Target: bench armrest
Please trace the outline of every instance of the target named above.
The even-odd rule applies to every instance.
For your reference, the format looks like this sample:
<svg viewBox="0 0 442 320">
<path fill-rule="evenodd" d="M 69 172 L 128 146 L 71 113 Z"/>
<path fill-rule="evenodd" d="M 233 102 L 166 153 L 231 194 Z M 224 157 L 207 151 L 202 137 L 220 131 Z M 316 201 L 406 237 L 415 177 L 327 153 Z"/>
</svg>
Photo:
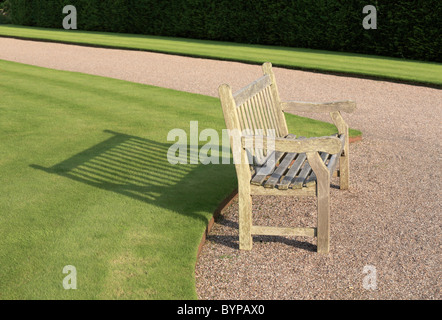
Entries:
<svg viewBox="0 0 442 320">
<path fill-rule="evenodd" d="M 243 148 L 254 146 L 258 145 L 264 149 L 266 149 L 268 144 L 270 150 L 271 149 L 276 151 L 287 152 L 303 153 L 312 152 L 325 152 L 331 154 L 335 154 L 340 152 L 342 148 L 342 143 L 340 139 L 336 137 L 319 137 L 303 139 L 295 139 L 279 138 L 264 136 L 241 136 L 241 144 Z"/>
<path fill-rule="evenodd" d="M 312 112 L 316 113 L 321 112 L 328 113 L 338 111 L 342 111 L 348 113 L 353 113 L 356 109 L 356 102 L 349 100 L 344 101 L 340 101 L 321 103 L 315 103 L 295 101 L 291 101 L 281 102 L 281 107 L 284 112 Z"/>
</svg>

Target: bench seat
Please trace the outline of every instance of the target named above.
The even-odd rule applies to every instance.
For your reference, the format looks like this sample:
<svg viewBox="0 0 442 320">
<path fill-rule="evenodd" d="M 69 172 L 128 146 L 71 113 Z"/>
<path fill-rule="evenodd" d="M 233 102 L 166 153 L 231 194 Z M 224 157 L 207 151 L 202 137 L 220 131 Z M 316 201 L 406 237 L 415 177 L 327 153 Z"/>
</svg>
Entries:
<svg viewBox="0 0 442 320">
<path fill-rule="evenodd" d="M 297 189 L 312 187 L 316 187 L 316 175 L 309 164 L 305 153 L 293 153 L 274 151 L 261 162 L 251 167 L 252 178 L 250 183 L 255 186 L 261 186 L 265 188 L 276 188 L 280 190 Z M 320 156 L 330 173 L 330 177 L 334 174 L 339 158 L 337 153 L 332 155 L 325 152 L 319 152 Z M 345 134 L 333 135 L 340 139 L 344 148 Z"/>
</svg>

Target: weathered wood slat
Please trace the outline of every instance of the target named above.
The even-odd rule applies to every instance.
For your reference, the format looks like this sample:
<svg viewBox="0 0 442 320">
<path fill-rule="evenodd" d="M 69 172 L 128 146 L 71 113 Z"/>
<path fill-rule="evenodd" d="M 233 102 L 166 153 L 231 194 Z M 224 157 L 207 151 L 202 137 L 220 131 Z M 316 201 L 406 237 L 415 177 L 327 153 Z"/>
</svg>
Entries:
<svg viewBox="0 0 442 320">
<path fill-rule="evenodd" d="M 305 161 L 306 159 L 306 154 L 304 153 L 302 154 L 298 154 L 296 159 L 294 163 L 292 165 L 289 170 L 279 184 L 277 184 L 278 189 L 284 190 L 289 188 L 290 185 Z"/>
<path fill-rule="evenodd" d="M 300 172 L 292 181 L 292 185 L 291 185 L 293 189 L 299 189 L 303 187 L 304 183 L 305 180 L 312 170 L 312 169 L 309 163 L 306 161 L 303 167 Z"/>
<path fill-rule="evenodd" d="M 255 97 L 258 102 L 262 118 L 263 123 L 265 130 L 265 135 L 267 136 L 271 135 L 271 129 L 275 130 L 275 128 L 271 123 L 269 120 L 267 111 L 268 107 L 265 100 L 263 98 L 262 91 L 255 96 Z"/>
<path fill-rule="evenodd" d="M 342 146 L 343 150 L 345 145 L 345 141 L 346 135 L 344 134 L 338 134 L 338 138 L 340 139 Z"/>
<path fill-rule="evenodd" d="M 317 233 L 316 228 L 311 228 L 307 227 L 303 228 L 290 228 L 278 227 L 256 226 L 252 226 L 251 231 L 252 235 L 260 235 L 283 236 L 298 236 L 315 237 Z"/>
<path fill-rule="evenodd" d="M 265 183 L 264 186 L 266 188 L 274 188 L 284 174 L 287 170 L 292 161 L 296 156 L 298 154 L 294 153 L 286 153 L 284 157 L 284 158 L 276 169 Z"/>
<path fill-rule="evenodd" d="M 251 83 L 247 86 L 234 93 L 233 96 L 235 101 L 236 107 L 239 107 L 251 97 L 255 95 L 266 88 L 271 85 L 271 79 L 269 75 L 265 75 Z"/>
<path fill-rule="evenodd" d="M 263 119 L 262 112 L 262 103 L 260 99 L 258 94 L 254 95 L 256 96 L 251 97 L 250 102 L 253 107 L 255 120 L 257 127 L 256 132 L 255 130 L 255 135 L 262 136 L 267 136 L 267 132 L 268 128 Z M 265 149 L 257 149 L 256 151 L 261 158 L 265 158 L 267 155 L 267 150 Z"/>
<path fill-rule="evenodd" d="M 331 135 L 338 138 L 341 142 L 341 153 L 344 149 L 345 145 L 345 134 L 338 134 L 340 133 L 337 134 Z"/>
<path fill-rule="evenodd" d="M 340 157 L 339 153 L 331 156 L 328 161 L 327 165 L 326 165 L 330 173 L 330 178 L 333 177 L 335 172 L 339 157 Z M 344 150 L 346 138 L 346 135 L 344 134 L 339 134 L 336 136 L 340 139 L 342 146 L 342 150 Z"/>
<path fill-rule="evenodd" d="M 339 156 L 338 154 L 335 154 L 331 156 L 329 161 L 327 165 L 327 169 L 328 169 L 330 173 L 330 177 L 332 177 L 335 171 Z"/>
<path fill-rule="evenodd" d="M 267 135 L 267 126 L 264 120 L 263 116 L 262 103 L 259 98 L 259 96 L 258 94 L 251 98 L 252 105 L 254 105 L 255 109 L 255 117 L 258 125 L 258 129 L 261 129 L 263 134 L 263 135 Z"/>
<path fill-rule="evenodd" d="M 265 146 L 269 143 L 273 143 L 275 151 L 304 153 L 309 152 L 326 152 L 332 154 L 340 152 L 342 148 L 341 146 L 341 142 L 338 138 L 331 136 L 310 138 L 304 139 L 289 139 L 276 137 L 276 138 L 271 137 L 257 136 L 243 136 L 241 139 L 242 145 L 248 145 L 255 144 Z"/>
<path fill-rule="evenodd" d="M 356 109 L 356 103 L 353 101 L 347 100 L 345 101 L 339 101 L 320 103 L 316 103 L 296 101 L 290 101 L 282 102 L 281 105 L 284 112 L 314 112 L 327 113 L 331 112 L 340 111 L 351 113 Z"/>
<path fill-rule="evenodd" d="M 251 123 L 250 124 L 246 113 L 245 107 L 244 105 L 239 108 L 236 109 L 237 113 L 238 123 L 239 121 L 240 127 L 242 132 L 248 135 L 253 135 L 253 132 Z M 250 160 L 250 158 L 254 159 L 256 156 L 253 149 L 247 149 L 246 151 L 249 158 Z"/>
<path fill-rule="evenodd" d="M 239 108 L 236 110 L 239 124 L 239 129 L 242 131 L 247 128 L 247 126 L 244 119 L 243 110 L 242 108 Z"/>
<path fill-rule="evenodd" d="M 243 124 L 242 130 L 245 130 L 247 134 L 252 134 L 251 130 L 252 126 L 250 122 L 249 121 L 245 108 L 244 104 L 241 108 L 237 109 L 238 117 L 239 119 Z"/>
<path fill-rule="evenodd" d="M 278 127 L 280 131 L 280 137 L 284 137 L 289 133 L 287 125 L 284 114 L 281 107 L 281 100 L 279 94 L 278 85 L 277 87 L 275 75 L 272 69 L 272 64 L 269 62 L 265 62 L 262 66 L 263 73 L 270 76 L 271 80 L 271 84 L 268 88 L 271 94 L 273 106 L 273 109 L 277 118 L 279 119 L 279 125 Z"/>
<path fill-rule="evenodd" d="M 272 174 L 276 167 L 276 165 L 284 154 L 284 153 L 285 152 L 273 151 L 269 156 L 263 166 L 259 167 L 255 167 L 255 172 L 256 172 L 255 176 L 251 179 L 251 184 L 256 185 L 262 185 L 262 184 L 265 180 L 267 176 Z"/>
<path fill-rule="evenodd" d="M 268 91 L 269 93 L 269 88 L 267 88 L 260 93 L 260 94 L 262 97 L 263 104 L 264 104 L 266 108 L 266 112 L 270 123 L 272 128 L 277 129 L 277 124 L 274 120 L 274 118 L 272 114 L 272 107 L 270 99 L 269 101 Z"/>
<path fill-rule="evenodd" d="M 250 129 L 255 133 L 257 129 L 259 129 L 255 120 L 255 114 L 253 110 L 253 108 L 250 101 L 246 101 L 245 104 L 244 104 L 247 116 L 251 125 Z"/>
<path fill-rule="evenodd" d="M 271 153 L 267 155 L 264 157 L 259 157 L 255 156 L 254 160 L 254 164 L 253 164 L 255 171 L 257 170 L 265 164 L 267 160 L 270 156 L 273 156 L 272 151 Z"/>
<path fill-rule="evenodd" d="M 276 136 L 279 137 L 283 136 L 282 131 L 280 124 L 280 120 L 277 116 L 276 113 L 274 106 L 275 105 L 273 99 L 270 87 L 268 87 L 263 91 L 266 103 L 269 109 L 269 112 L 272 118 L 275 125 Z"/>
<path fill-rule="evenodd" d="M 289 189 L 269 188 L 265 188 L 262 186 L 255 185 L 251 184 L 250 186 L 252 195 L 256 195 L 277 196 L 315 196 L 316 194 L 316 188 L 315 186 L 306 188 L 307 187 L 304 187 L 300 189 Z"/>
<path fill-rule="evenodd" d="M 279 165 L 266 182 L 264 186 L 264 187 L 269 188 L 273 188 L 278 182 L 280 178 L 285 172 L 292 161 L 296 155 L 296 153 L 285 153 L 284 158 Z M 289 139 L 296 139 L 296 135 L 292 134 L 289 134 L 284 138 Z"/>
<path fill-rule="evenodd" d="M 262 129 L 262 127 L 258 121 L 257 109 L 253 99 L 253 97 L 249 99 L 245 102 L 248 105 L 250 113 L 250 117 L 252 121 L 254 126 L 254 130 Z M 255 133 L 256 135 L 256 132 Z"/>
<path fill-rule="evenodd" d="M 273 129 L 273 133 L 272 135 L 276 137 L 281 137 L 282 135 L 281 130 L 279 126 L 278 120 L 276 118 L 272 100 L 270 92 L 270 87 L 267 87 L 262 93 L 262 97 L 265 104 L 265 111 L 272 129 Z"/>
<path fill-rule="evenodd" d="M 285 152 L 273 151 L 266 156 L 260 157 L 256 157 L 254 158 L 256 162 L 255 163 L 253 170 L 255 172 L 255 180 L 252 179 L 251 183 L 257 185 L 261 185 L 262 183 L 268 175 L 272 174 L 275 168 L 272 163 L 266 170 L 262 168 L 266 165 L 267 165 L 267 161 L 271 158 L 269 157 L 274 157 L 276 161 L 274 164 L 276 165 L 280 159 L 281 159 Z M 289 139 L 296 139 L 296 135 L 290 133 L 284 138 Z M 257 176 L 261 175 L 261 177 L 256 177 Z M 271 173 L 270 171 L 269 169 L 271 169 Z M 262 173 L 258 174 L 258 172 Z"/>
</svg>

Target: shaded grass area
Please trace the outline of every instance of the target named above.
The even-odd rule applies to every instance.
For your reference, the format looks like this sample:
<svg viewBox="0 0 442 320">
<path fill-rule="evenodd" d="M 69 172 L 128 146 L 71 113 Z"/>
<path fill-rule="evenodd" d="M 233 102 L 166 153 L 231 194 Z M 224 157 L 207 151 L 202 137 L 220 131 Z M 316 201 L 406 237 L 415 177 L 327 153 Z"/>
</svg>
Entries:
<svg viewBox="0 0 442 320">
<path fill-rule="evenodd" d="M 170 165 L 167 160 L 167 149 L 175 142 L 167 141 L 167 134 L 171 129 L 180 128 L 189 133 L 189 121 L 198 121 L 199 129 L 213 128 L 221 132 L 224 122 L 219 100 L 215 98 L 101 77 L 37 67 L 0 60 L 0 235 L 0 299 L 196 299 L 194 271 L 198 245 L 207 224 L 217 206 L 237 186 L 234 165 Z M 334 125 L 287 114 L 288 125 L 293 133 L 306 136 L 331 134 L 336 132 Z M 65 265 L 74 265 L 77 270 L 77 290 L 65 290 L 62 285 Z M 351 131 L 355 136 L 361 132 Z"/>
<path fill-rule="evenodd" d="M 141 50 L 215 59 L 229 60 L 257 64 L 269 61 L 276 66 L 299 69 L 370 77 L 384 79 L 396 80 L 414 83 L 442 86 L 442 64 L 368 55 L 336 52 L 297 48 L 257 45 L 252 45 L 224 42 L 178 38 L 128 34 L 42 28 L 10 25 L 0 25 L 0 36 L 78 44 L 96 46 Z"/>
</svg>

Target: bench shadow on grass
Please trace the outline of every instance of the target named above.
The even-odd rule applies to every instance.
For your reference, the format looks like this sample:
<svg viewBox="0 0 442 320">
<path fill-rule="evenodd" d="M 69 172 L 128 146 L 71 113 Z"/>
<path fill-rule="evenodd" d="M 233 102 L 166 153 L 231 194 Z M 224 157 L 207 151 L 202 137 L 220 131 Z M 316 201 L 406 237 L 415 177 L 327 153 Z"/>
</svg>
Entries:
<svg viewBox="0 0 442 320">
<path fill-rule="evenodd" d="M 101 189 L 118 193 L 134 199 L 165 208 L 207 223 L 209 218 L 200 212 L 213 212 L 218 202 L 214 206 L 214 202 L 223 200 L 215 198 L 222 196 L 208 188 L 213 182 L 230 176 L 231 167 L 224 165 L 181 164 L 173 165 L 168 162 L 167 157 L 168 148 L 172 145 L 134 136 L 105 130 L 111 137 L 51 167 L 47 168 L 34 164 L 30 165 L 31 167 L 87 184 Z"/>
<path fill-rule="evenodd" d="M 31 163 L 30 167 L 49 173 L 54 174 L 104 190 L 113 192 L 179 213 L 207 224 L 210 218 L 200 212 L 206 212 L 213 213 L 217 205 L 223 200 L 221 190 L 210 189 L 221 184 L 227 185 L 227 192 L 231 191 L 227 182 L 232 182 L 232 188 L 235 183 L 235 172 L 232 166 L 224 165 L 183 164 L 171 165 L 167 159 L 167 153 L 172 143 L 168 144 L 108 130 L 104 130 L 113 136 L 89 148 L 78 153 L 67 159 L 48 168 Z M 254 236 L 254 242 L 278 242 L 309 251 L 315 251 L 317 247 L 309 243 L 284 237 L 272 236 Z M 228 247 L 239 249 L 238 236 L 224 235 L 209 235 L 208 240 L 213 241 Z M 225 218 L 217 222 L 231 228 L 238 229 L 237 223 Z"/>
</svg>

